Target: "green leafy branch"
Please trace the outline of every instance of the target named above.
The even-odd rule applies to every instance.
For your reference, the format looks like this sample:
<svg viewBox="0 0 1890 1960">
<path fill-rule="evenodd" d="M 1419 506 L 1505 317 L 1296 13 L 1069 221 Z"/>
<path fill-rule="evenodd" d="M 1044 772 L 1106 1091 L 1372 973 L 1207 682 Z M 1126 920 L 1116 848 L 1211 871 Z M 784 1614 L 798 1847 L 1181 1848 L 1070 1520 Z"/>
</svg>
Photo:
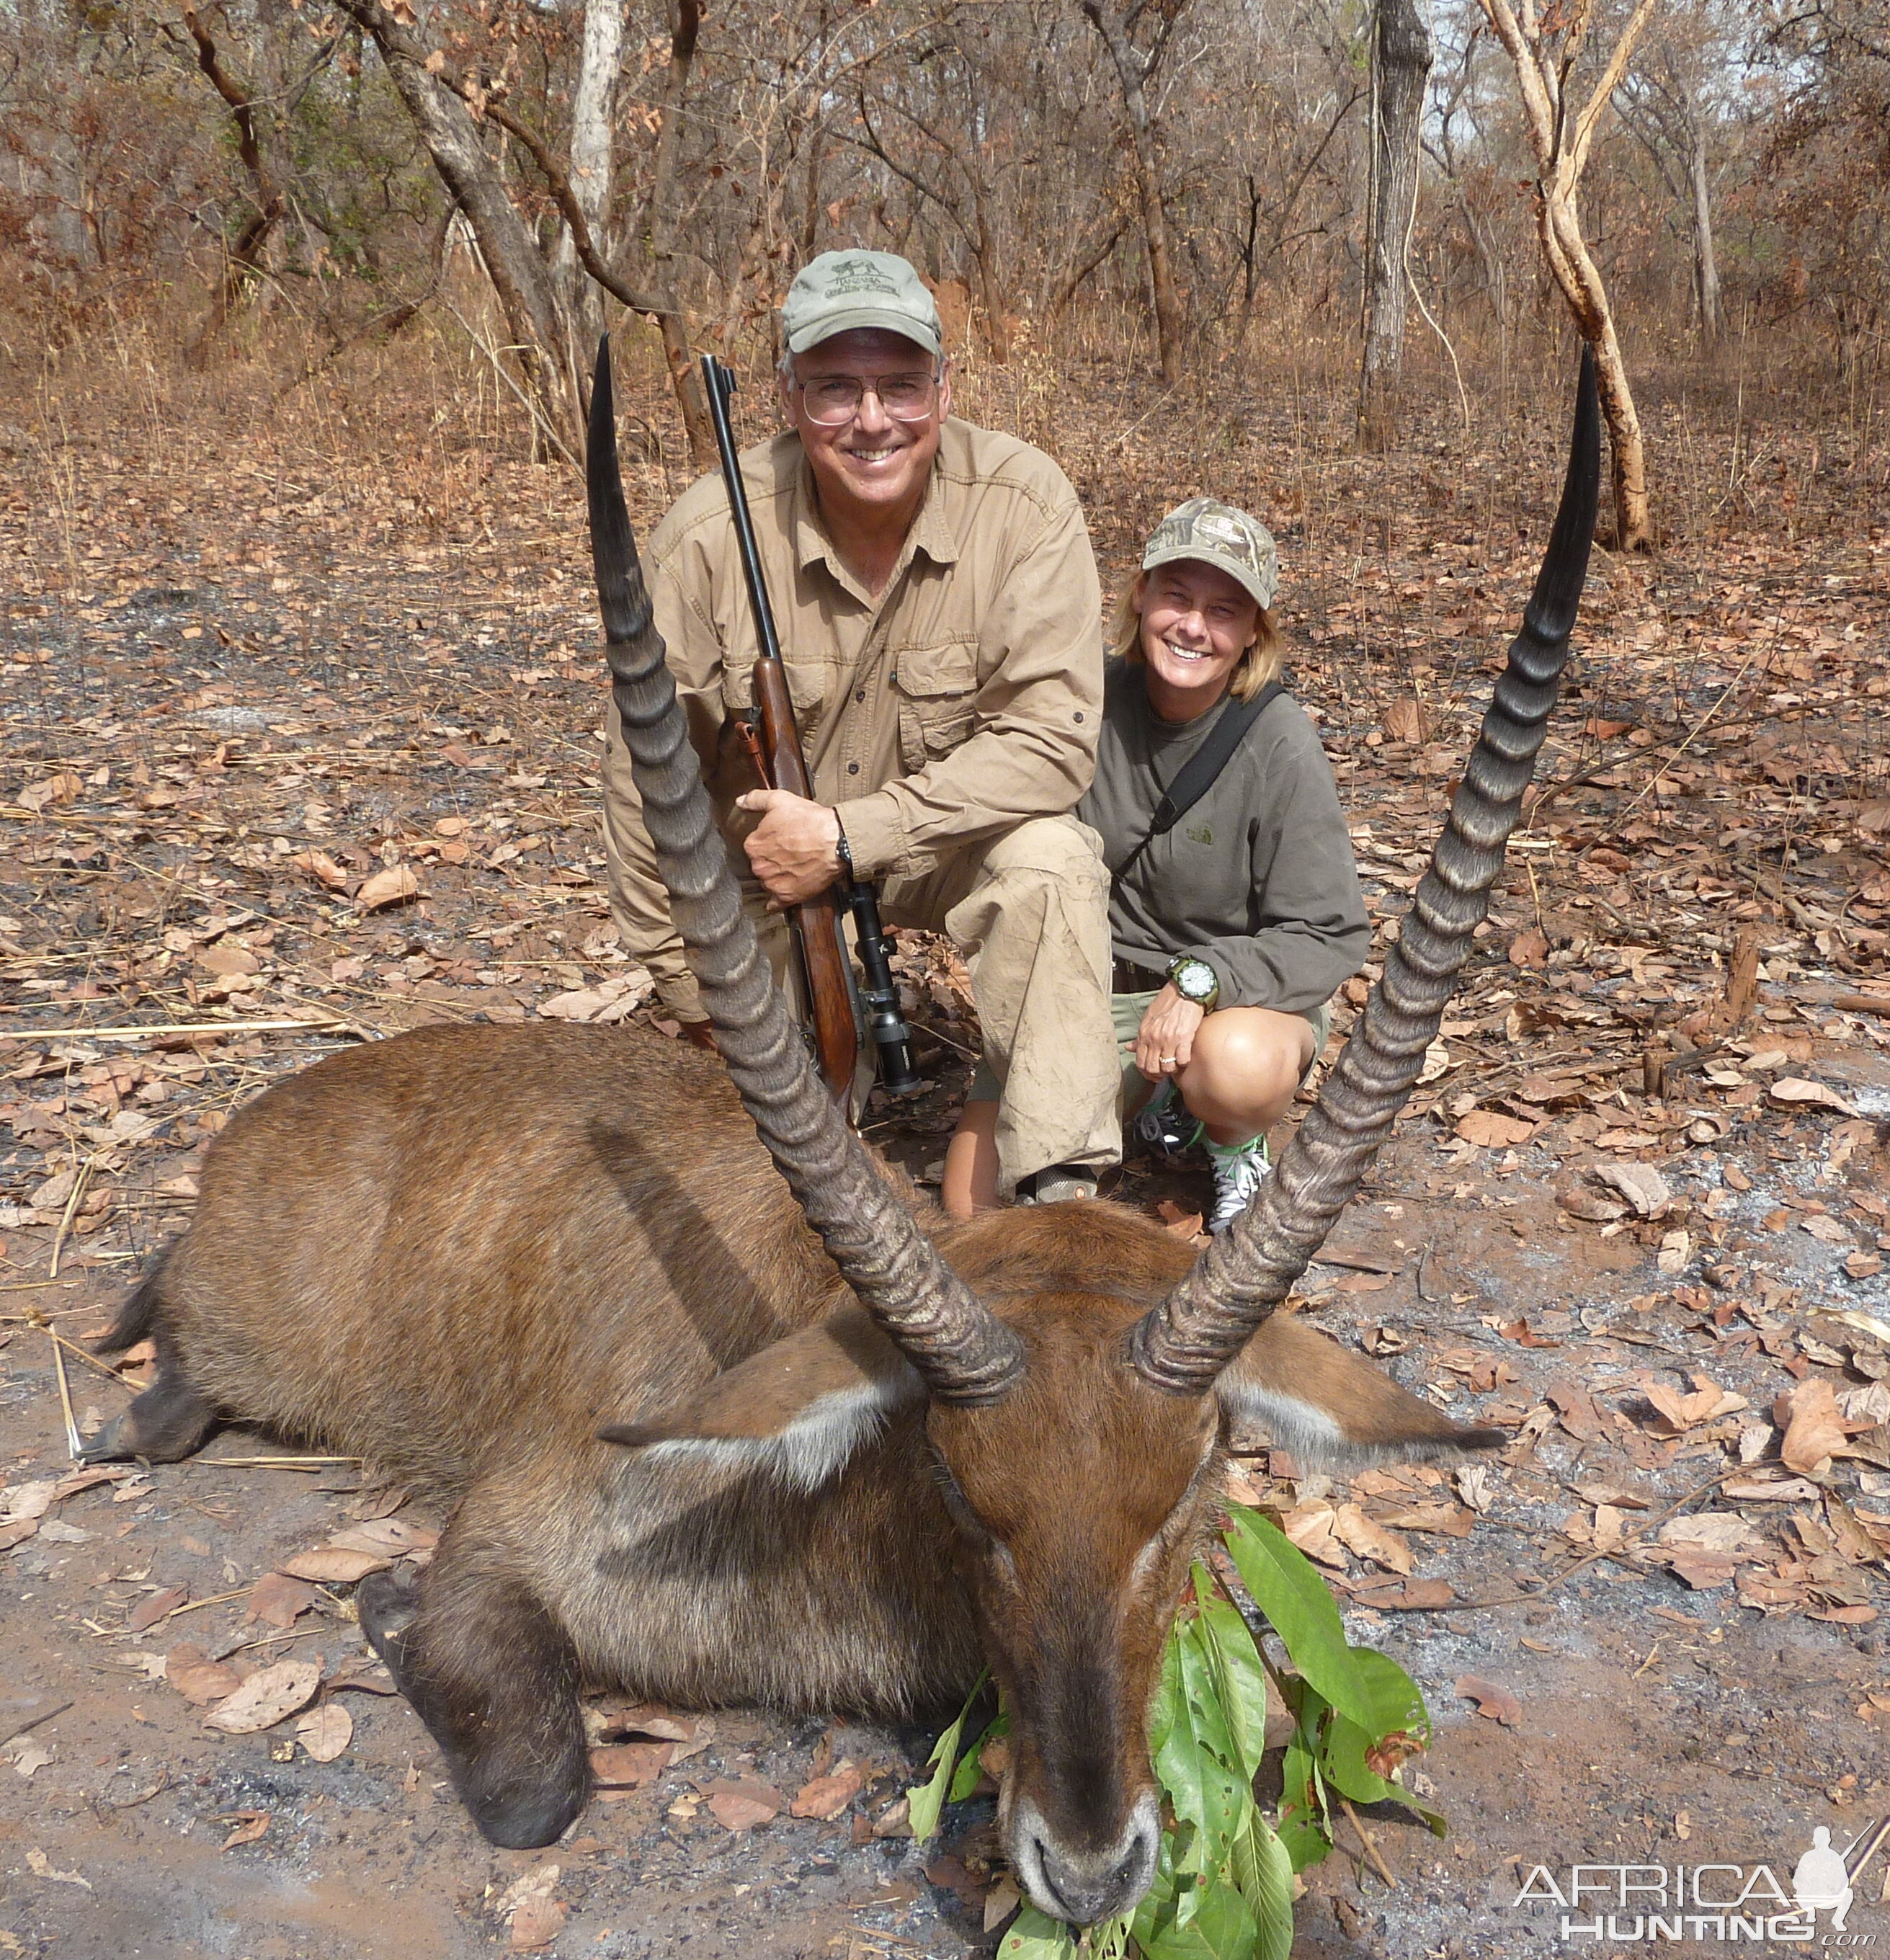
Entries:
<svg viewBox="0 0 1890 1960">
<path fill-rule="evenodd" d="M 998 1949 L 1001 1960 L 1290 1960 L 1295 1874 L 1332 1852 L 1333 1800 L 1368 1804 L 1395 1799 L 1442 1836 L 1445 1823 L 1398 1780 L 1402 1761 L 1427 1746 L 1431 1726 L 1421 1694 L 1405 1671 L 1379 1650 L 1351 1643 L 1325 1581 L 1276 1526 L 1253 1511 L 1232 1504 L 1223 1544 L 1242 1584 L 1284 1647 L 1289 1667 L 1275 1667 L 1205 1567 L 1193 1567 L 1194 1600 L 1177 1618 L 1166 1646 L 1150 1723 L 1153 1767 L 1166 1797 L 1165 1825 L 1152 1885 L 1134 1914 L 1078 1933 L 1026 1904 Z M 968 1749 L 959 1746 L 983 1680 L 934 1750 L 931 1778 L 908 1793 L 912 1832 L 921 1842 L 936 1834 L 944 1804 L 966 1798 L 977 1783 L 985 1744 L 1008 1731 L 1003 1710 Z M 1265 1750 L 1268 1682 L 1294 1723 L 1283 1762 L 1284 1789 L 1275 1822 L 1268 1824 L 1253 1795 Z"/>
</svg>

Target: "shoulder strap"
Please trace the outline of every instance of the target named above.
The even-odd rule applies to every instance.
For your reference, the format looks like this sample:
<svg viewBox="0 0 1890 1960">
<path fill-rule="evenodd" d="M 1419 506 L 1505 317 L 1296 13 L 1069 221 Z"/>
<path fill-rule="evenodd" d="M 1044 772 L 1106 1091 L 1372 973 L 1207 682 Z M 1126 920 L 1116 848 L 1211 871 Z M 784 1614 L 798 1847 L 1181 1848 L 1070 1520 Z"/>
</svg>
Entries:
<svg viewBox="0 0 1890 1960">
<path fill-rule="evenodd" d="M 1147 832 L 1111 873 L 1114 880 L 1122 879 L 1154 838 L 1165 835 L 1210 788 L 1258 717 L 1284 690 L 1282 683 L 1275 680 L 1246 702 L 1228 702 L 1208 735 L 1178 773 L 1155 810 Z"/>
</svg>

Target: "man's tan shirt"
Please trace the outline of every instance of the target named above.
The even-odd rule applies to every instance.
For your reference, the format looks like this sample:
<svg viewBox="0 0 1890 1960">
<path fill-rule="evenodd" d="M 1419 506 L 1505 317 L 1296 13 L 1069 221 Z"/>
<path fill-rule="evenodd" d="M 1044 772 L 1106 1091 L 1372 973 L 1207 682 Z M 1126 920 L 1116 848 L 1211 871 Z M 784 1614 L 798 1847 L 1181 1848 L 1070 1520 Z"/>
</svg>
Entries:
<svg viewBox="0 0 1890 1960">
<path fill-rule="evenodd" d="M 812 478 L 797 437 L 785 434 L 740 458 L 815 798 L 837 807 L 858 874 L 876 878 L 924 874 L 956 851 L 1034 817 L 1069 811 L 1093 775 L 1102 692 L 1100 593 L 1090 544 L 1072 485 L 1048 457 L 1017 440 L 948 418 L 923 501 L 891 580 L 877 602 L 842 564 L 818 517 Z M 646 561 L 655 617 L 721 816 L 754 779 L 743 751 L 726 732 L 730 715 L 749 706 L 756 638 L 723 482 L 713 475 L 692 485 L 653 533 Z M 632 950 L 663 974 L 681 955 L 646 844 L 612 820 L 617 911 Z M 641 829 L 627 768 L 606 771 L 608 813 Z"/>
</svg>

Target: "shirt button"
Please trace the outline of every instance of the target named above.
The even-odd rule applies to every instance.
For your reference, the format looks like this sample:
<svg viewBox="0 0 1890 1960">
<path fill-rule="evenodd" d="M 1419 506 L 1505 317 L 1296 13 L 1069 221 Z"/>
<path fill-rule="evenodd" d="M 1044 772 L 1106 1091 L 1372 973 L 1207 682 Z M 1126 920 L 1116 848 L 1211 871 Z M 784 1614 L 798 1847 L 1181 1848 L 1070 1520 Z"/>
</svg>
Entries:
<svg viewBox="0 0 1890 1960">
<path fill-rule="evenodd" d="M 850 775 L 858 775 L 860 772 L 860 765 L 857 762 L 851 762 L 848 766 L 848 772 Z"/>
<path fill-rule="evenodd" d="M 1083 711 L 1077 710 L 1074 715 L 1074 721 L 1079 724 L 1083 721 L 1084 717 Z"/>
<path fill-rule="evenodd" d="M 854 697 L 857 702 L 864 702 L 866 697 L 866 691 L 863 687 L 856 690 Z"/>
</svg>

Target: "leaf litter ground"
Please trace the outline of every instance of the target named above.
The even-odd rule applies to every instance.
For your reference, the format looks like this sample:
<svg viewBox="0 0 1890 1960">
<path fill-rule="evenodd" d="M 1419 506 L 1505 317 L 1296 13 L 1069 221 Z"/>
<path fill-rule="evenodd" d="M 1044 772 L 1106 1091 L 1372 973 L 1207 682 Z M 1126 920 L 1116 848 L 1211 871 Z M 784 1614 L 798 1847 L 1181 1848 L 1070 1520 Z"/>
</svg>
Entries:
<svg viewBox="0 0 1890 1960">
<path fill-rule="evenodd" d="M 119 1379 L 75 1351 L 149 1251 L 186 1222 L 202 1145 L 242 1099 L 334 1047 L 437 1019 L 650 1018 L 646 977 L 616 947 L 598 880 L 595 729 L 603 701 L 578 497 L 559 473 L 509 462 L 466 416 L 428 407 L 423 375 L 359 374 L 283 408 L 253 370 L 138 397 L 126 373 L 50 380 L 6 459 L 0 857 L 0 1237 L 8 1650 L 0 1684 L 0 1946 L 21 1953 L 454 1955 L 506 1949 L 615 1955 L 969 1954 L 994 1944 L 990 1799 L 954 1808 L 934 1846 L 898 1834 L 929 1734 L 593 1704 L 601 1792 L 571 1841 L 541 1854 L 493 1853 L 443 1787 L 437 1754 L 359 1642 L 348 1600 L 362 1571 L 426 1555 L 436 1526 L 352 1463 L 265 1464 L 275 1446 L 228 1433 L 189 1465 L 74 1475 L 54 1353 L 80 1430 L 115 1414 L 146 1363 L 127 1356 Z M 1524 1953 L 1554 1929 L 1510 1904 L 1535 1862 L 1794 1861 L 1820 1822 L 1842 1844 L 1889 1806 L 1880 1734 L 1890 1712 L 1883 1576 L 1890 1549 L 1890 1195 L 1884 1174 L 1890 1042 L 1884 458 L 1783 401 L 1766 418 L 1656 397 L 1649 421 L 1688 536 L 1646 564 L 1596 556 L 1577 680 L 1550 739 L 1541 792 L 1408 1118 L 1303 1290 L 1317 1322 L 1510 1445 L 1475 1468 L 1324 1476 L 1245 1438 L 1231 1494 L 1273 1514 L 1329 1577 L 1354 1637 L 1392 1650 L 1427 1693 L 1439 1739 L 1406 1773 L 1453 1826 L 1446 1844 L 1389 1815 L 1349 1827 L 1298 1908 L 1305 1953 Z M 1054 430 L 1024 377 L 982 377 L 985 416 L 1052 443 L 1090 508 L 1107 578 L 1168 504 L 1209 486 L 1265 514 L 1281 537 L 1297 692 L 1322 718 L 1380 931 L 1395 930 L 1534 565 L 1554 488 L 1557 417 L 1371 462 L 1345 455 L 1336 411 L 1188 409 L 1185 441 L 1150 436 L 1135 384 L 1100 370 L 1072 382 Z M 900 956 L 935 1090 L 871 1130 L 917 1176 L 935 1170 L 975 1039 L 960 969 L 937 944 L 908 940 Z M 1200 1163 L 1138 1160 L 1118 1193 L 1191 1234 L 1208 1195 Z M 652 442 L 631 471 L 646 524 L 680 483 Z"/>
</svg>

